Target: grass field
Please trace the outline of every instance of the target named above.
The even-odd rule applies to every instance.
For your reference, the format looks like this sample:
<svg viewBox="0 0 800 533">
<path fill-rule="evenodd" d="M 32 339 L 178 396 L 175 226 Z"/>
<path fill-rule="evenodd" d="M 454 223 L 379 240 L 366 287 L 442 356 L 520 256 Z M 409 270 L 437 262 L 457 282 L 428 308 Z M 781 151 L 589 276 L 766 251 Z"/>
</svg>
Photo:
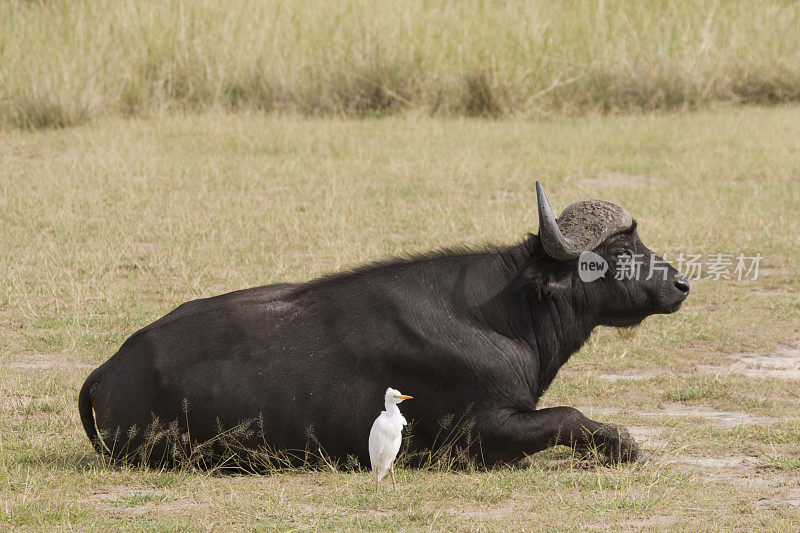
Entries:
<svg viewBox="0 0 800 533">
<path fill-rule="evenodd" d="M 407 0 L 399 3 L 370 0 L 319 1 L 185 0 L 167 2 L 128 0 L 9 0 L 0 3 L 0 125 L 28 128 L 69 126 L 107 115 L 157 116 L 176 110 L 217 108 L 284 111 L 312 115 L 386 115 L 410 108 L 436 115 L 536 117 L 566 114 L 702 107 L 714 102 L 776 103 L 800 100 L 800 5 L 782 0 L 742 2 L 680 0 L 667 2 L 577 1 L 488 2 Z"/>
<path fill-rule="evenodd" d="M 444 119 L 413 112 L 385 119 L 350 120 L 215 113 L 147 119 L 101 118 L 77 128 L 39 131 L 0 130 L 0 528 L 128 530 L 281 529 L 639 530 L 749 529 L 795 531 L 800 525 L 800 271 L 800 107 L 784 106 L 541 121 Z M 89 371 L 113 353 L 127 336 L 186 300 L 275 281 L 302 280 L 379 258 L 459 243 L 512 242 L 537 229 L 534 179 L 542 179 L 557 210 L 577 199 L 596 196 L 622 204 L 638 219 L 642 241 L 673 259 L 680 253 L 763 254 L 758 280 L 698 280 L 679 314 L 649 318 L 630 338 L 602 328 L 565 367 L 543 399 L 543 405 L 574 404 L 596 419 L 629 425 L 653 460 L 643 467 L 610 467 L 574 459 L 566 448 L 532 456 L 528 465 L 487 471 L 401 471 L 398 491 L 373 492 L 366 472 L 301 471 L 264 476 L 222 476 L 199 472 L 150 471 L 106 466 L 93 452 L 77 418 L 77 392 Z"/>
</svg>

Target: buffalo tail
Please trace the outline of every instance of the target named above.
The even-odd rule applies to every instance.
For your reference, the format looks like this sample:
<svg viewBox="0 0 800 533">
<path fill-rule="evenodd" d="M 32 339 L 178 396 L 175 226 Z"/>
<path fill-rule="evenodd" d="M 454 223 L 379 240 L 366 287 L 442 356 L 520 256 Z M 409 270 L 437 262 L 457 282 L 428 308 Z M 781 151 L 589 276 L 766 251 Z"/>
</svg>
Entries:
<svg viewBox="0 0 800 533">
<path fill-rule="evenodd" d="M 97 431 L 93 410 L 92 399 L 93 389 L 98 385 L 93 372 L 85 382 L 79 394 L 78 403 L 79 412 L 82 424 L 88 437 L 96 451 L 101 454 L 109 455 L 109 451 L 105 446 Z"/>
</svg>

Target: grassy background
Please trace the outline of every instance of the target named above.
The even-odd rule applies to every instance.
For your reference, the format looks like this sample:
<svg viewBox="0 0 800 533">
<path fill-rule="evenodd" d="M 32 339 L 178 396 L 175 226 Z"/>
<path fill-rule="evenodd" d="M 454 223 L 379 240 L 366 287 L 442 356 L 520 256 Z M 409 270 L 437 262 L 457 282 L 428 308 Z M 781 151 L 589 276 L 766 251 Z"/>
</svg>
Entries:
<svg viewBox="0 0 800 533">
<path fill-rule="evenodd" d="M 212 1 L 61 0 L 31 1 L 11 0 L 0 3 L 0 124 L 28 128 L 77 125 L 98 115 L 151 116 L 178 109 L 231 108 L 342 115 L 387 114 L 411 107 L 431 114 L 529 117 L 562 113 L 695 107 L 715 102 L 771 103 L 800 99 L 800 4 L 782 1 L 738 2 L 681 0 L 670 2 L 621 2 L 537 1 L 533 2 L 433 1 L 380 2 L 375 0 L 254 2 L 250 0 Z"/>
<path fill-rule="evenodd" d="M 794 380 L 742 376 L 729 370 L 736 353 L 774 350 L 778 343 L 792 344 L 800 328 L 800 239 L 800 107 L 773 107 L 632 116 L 570 118 L 552 121 L 433 119 L 415 115 L 377 120 L 347 120 L 216 113 L 146 119 L 104 118 L 77 128 L 33 132 L 13 129 L 0 133 L 0 527 L 152 530 L 252 528 L 553 529 L 797 529 L 798 509 L 785 501 L 800 490 L 800 393 Z M 752 282 L 697 280 L 685 306 L 677 315 L 651 317 L 630 340 L 602 328 L 566 366 L 543 399 L 543 405 L 581 405 L 593 418 L 644 428 L 657 438 L 644 446 L 654 460 L 644 468 L 608 467 L 575 461 L 564 448 L 536 455 L 527 467 L 480 472 L 429 472 L 402 470 L 399 490 L 373 494 L 367 472 L 304 472 L 245 477 L 112 468 L 99 461 L 82 431 L 76 407 L 77 391 L 90 370 L 111 355 L 128 335 L 188 299 L 281 280 L 301 280 L 382 257 L 456 243 L 511 242 L 536 229 L 534 178 L 544 180 L 556 210 L 579 198 L 598 197 L 621 203 L 639 220 L 642 240 L 672 258 L 679 252 L 764 254 L 760 278 Z M 758 424 L 720 426 L 690 412 L 693 406 L 754 417 Z M 719 469 L 691 466 L 710 457 L 734 462 Z M 660 409 L 677 406 L 685 411 L 669 414 Z"/>
</svg>

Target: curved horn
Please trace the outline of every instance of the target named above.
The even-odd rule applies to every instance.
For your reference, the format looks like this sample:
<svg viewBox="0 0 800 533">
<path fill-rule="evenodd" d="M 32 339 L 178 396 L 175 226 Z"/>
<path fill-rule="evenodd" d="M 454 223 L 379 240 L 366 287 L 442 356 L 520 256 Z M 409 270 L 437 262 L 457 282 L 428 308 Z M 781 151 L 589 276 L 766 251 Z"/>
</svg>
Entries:
<svg viewBox="0 0 800 533">
<path fill-rule="evenodd" d="M 633 224 L 632 217 L 622 208 L 610 202 L 599 200 L 584 200 L 571 204 L 564 209 L 558 219 L 539 180 L 536 184 L 539 218 L 539 237 L 547 255 L 558 260 L 570 260 L 578 257 L 583 251 L 594 249 L 607 238 L 615 233 L 629 229 Z"/>
<path fill-rule="evenodd" d="M 541 183 L 537 179 L 536 184 L 538 208 L 539 220 L 539 237 L 547 255 L 555 259 L 562 260 L 569 260 L 578 257 L 583 250 L 579 249 L 572 243 L 568 241 L 562 233 L 558 225 L 555 213 Z"/>
</svg>

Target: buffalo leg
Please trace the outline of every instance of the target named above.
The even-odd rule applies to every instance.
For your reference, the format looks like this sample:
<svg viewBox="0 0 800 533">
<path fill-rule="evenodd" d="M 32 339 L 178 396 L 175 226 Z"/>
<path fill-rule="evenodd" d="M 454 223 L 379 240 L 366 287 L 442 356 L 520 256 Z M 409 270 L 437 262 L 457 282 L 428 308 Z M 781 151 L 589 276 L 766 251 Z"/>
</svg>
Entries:
<svg viewBox="0 0 800 533">
<path fill-rule="evenodd" d="M 555 445 L 566 445 L 580 452 L 586 452 L 595 449 L 608 459 L 617 462 L 647 462 L 646 458 L 625 428 L 609 424 L 603 424 L 589 419 L 576 409 L 569 407 L 553 407 L 530 412 L 522 412 L 509 410 L 497 412 L 480 423 L 484 459 L 490 462 L 511 461 Z"/>
</svg>

